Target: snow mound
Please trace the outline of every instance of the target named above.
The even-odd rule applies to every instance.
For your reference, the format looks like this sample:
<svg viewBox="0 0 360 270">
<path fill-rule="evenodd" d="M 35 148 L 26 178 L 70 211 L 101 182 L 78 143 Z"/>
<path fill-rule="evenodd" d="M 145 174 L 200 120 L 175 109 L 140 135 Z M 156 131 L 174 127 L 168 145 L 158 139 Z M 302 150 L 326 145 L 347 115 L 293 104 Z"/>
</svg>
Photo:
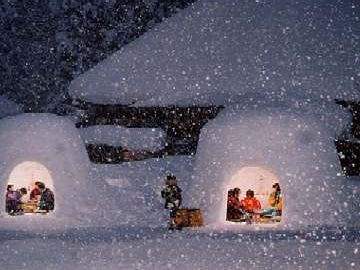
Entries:
<svg viewBox="0 0 360 270">
<path fill-rule="evenodd" d="M 218 1 L 201 0 L 160 24 L 106 59 L 93 68 L 72 81 L 69 91 L 73 97 L 99 103 L 106 103 L 134 104 L 134 106 L 199 105 L 224 105 L 242 102 L 248 93 L 262 95 L 265 99 L 278 100 L 288 100 L 292 98 L 318 100 L 349 99 L 357 98 L 358 94 L 353 86 L 353 79 L 359 71 L 356 57 L 358 45 L 353 32 L 358 22 L 353 4 L 332 0 L 319 3 L 302 1 L 242 1 L 224 0 Z"/>
<path fill-rule="evenodd" d="M 25 223 L 34 220 L 36 225 L 38 222 L 44 225 L 52 219 L 57 218 L 77 219 L 81 213 L 89 209 L 90 205 L 88 192 L 92 185 L 88 181 L 88 172 L 89 160 L 85 148 L 77 130 L 72 122 L 64 118 L 49 114 L 22 114 L 22 115 L 5 118 L 0 123 L 0 147 L 2 154 L 0 158 L 1 184 L 2 194 L 5 194 L 6 186 L 9 181 L 17 185 L 16 181 L 16 168 L 23 167 L 27 164 L 39 164 L 32 169 L 30 166 L 27 170 L 31 171 L 29 175 L 28 184 L 33 180 L 44 181 L 49 187 L 53 188 L 55 195 L 55 212 L 45 217 L 28 216 L 12 218 L 6 217 L 5 208 L 5 201 L 4 196 L 0 201 L 0 208 L 2 223 L 6 221 L 13 223 Z M 45 174 L 38 174 L 39 170 L 46 170 L 46 178 L 41 178 Z M 20 188 L 24 186 L 16 186 L 16 188 Z"/>
<path fill-rule="evenodd" d="M 292 227 L 323 224 L 330 225 L 344 224 L 358 218 L 352 204 L 354 195 L 349 188 L 342 172 L 334 141 L 338 135 L 351 119 L 350 115 L 338 106 L 329 104 L 319 112 L 314 111 L 313 106 L 305 105 L 297 109 L 291 108 L 285 105 L 273 107 L 269 106 L 261 107 L 257 106 L 237 107 L 226 109 L 204 127 L 200 136 L 194 171 L 195 179 L 191 187 L 189 196 L 190 206 L 196 206 L 203 209 L 206 223 L 222 227 L 229 223 L 225 221 L 227 192 L 229 188 L 240 187 L 244 194 L 250 182 L 251 175 L 244 175 L 238 174 L 246 170 L 259 168 L 263 171 L 257 177 L 274 177 L 271 181 L 280 183 L 284 197 L 283 216 L 279 226 Z M 255 193 L 259 192 L 259 186 L 254 185 Z"/>
<path fill-rule="evenodd" d="M 134 162 L 116 166 L 98 165 L 91 165 L 83 141 L 78 130 L 70 119 L 50 114 L 22 114 L 5 118 L 0 121 L 0 150 L 2 154 L 0 158 L 0 174 L 2 193 L 0 201 L 0 229 L 22 229 L 28 231 L 59 229 L 74 227 L 105 226 L 116 226 L 120 224 L 144 226 L 158 226 L 168 220 L 166 215 L 164 219 L 163 202 L 160 196 L 160 190 L 165 177 L 169 172 L 177 175 L 183 188 L 191 181 L 192 162 L 193 158 L 184 157 L 164 159 L 152 159 L 140 162 Z M 15 184 L 16 188 L 27 187 L 34 181 L 42 181 L 55 192 L 55 211 L 45 215 L 36 215 L 32 214 L 12 217 L 5 213 L 5 195 L 7 183 Z"/>
<path fill-rule="evenodd" d="M 86 143 L 99 144 L 106 144 L 116 146 L 120 146 L 128 150 L 137 151 L 145 150 L 152 151 L 156 151 L 164 148 L 166 135 L 164 131 L 160 129 L 152 128 L 127 128 L 119 126 L 95 126 L 91 127 L 80 129 L 80 133 L 82 138 L 84 139 Z"/>
<path fill-rule="evenodd" d="M 78 131 L 72 121 L 66 118 L 48 114 L 23 114 L 16 116 L 9 117 L 0 121 L 0 149 L 2 153 L 0 160 L 0 178 L 3 197 L 0 201 L 0 228 L 19 228 L 31 231 L 35 230 L 81 226 L 112 224 L 119 221 L 126 222 L 131 221 L 137 210 L 128 207 L 127 201 L 122 200 L 118 192 L 113 190 L 105 183 L 89 177 L 90 162 L 83 142 Z M 31 181 L 44 181 L 47 186 L 53 189 L 55 197 L 55 211 L 46 215 L 28 215 L 12 217 L 5 214 L 5 196 L 6 186 L 9 182 L 15 184 L 16 188 L 26 187 Z M 25 175 L 29 179 L 22 179 Z"/>
</svg>

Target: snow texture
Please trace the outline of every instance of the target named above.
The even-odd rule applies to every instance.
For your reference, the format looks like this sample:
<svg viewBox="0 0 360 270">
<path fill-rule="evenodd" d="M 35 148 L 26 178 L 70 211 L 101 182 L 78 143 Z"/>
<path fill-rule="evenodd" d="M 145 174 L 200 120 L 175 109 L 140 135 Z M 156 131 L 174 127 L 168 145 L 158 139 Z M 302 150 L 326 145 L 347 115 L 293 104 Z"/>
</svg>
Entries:
<svg viewBox="0 0 360 270">
<path fill-rule="evenodd" d="M 336 105 L 326 104 L 316 113 L 312 106 L 304 105 L 300 109 L 288 108 L 286 104 L 280 105 L 259 107 L 255 102 L 255 106 L 242 107 L 238 106 L 226 109 L 214 120 L 210 122 L 204 127 L 200 136 L 194 172 L 195 178 L 188 194 L 191 207 L 197 206 L 203 209 L 206 223 L 218 226 L 226 225 L 225 216 L 227 190 L 236 186 L 242 187 L 247 185 L 249 179 L 245 176 L 232 183 L 230 181 L 242 168 L 251 167 L 260 167 L 268 170 L 277 176 L 283 191 L 284 201 L 283 219 L 281 225 L 288 227 L 294 227 L 324 224 L 336 225 L 359 221 L 359 214 L 356 210 L 359 206 L 359 201 L 355 202 L 354 191 L 342 175 L 342 171 L 336 150 L 334 140 L 351 119 L 350 115 Z"/>
<path fill-rule="evenodd" d="M 22 114 L 3 119 L 0 123 L 0 149 L 2 154 L 0 158 L 1 186 L 3 197 L 0 201 L 0 227 L 24 229 L 28 231 L 55 228 L 63 228 L 77 226 L 87 226 L 93 224 L 99 225 L 119 221 L 121 216 L 122 222 L 128 222 L 136 211 L 136 203 L 131 204 L 134 208 L 127 210 L 129 196 L 121 197 L 118 192 L 113 190 L 103 181 L 89 177 L 90 162 L 83 142 L 73 122 L 66 118 L 48 114 Z M 54 212 L 44 216 L 40 215 L 27 215 L 14 217 L 8 216 L 5 212 L 5 196 L 6 187 L 15 168 L 25 162 L 31 162 L 39 164 L 47 170 L 51 177 L 49 186 L 53 188 L 55 196 L 55 208 Z M 35 179 L 27 179 L 31 181 Z"/>
<path fill-rule="evenodd" d="M 0 96 L 0 118 L 2 118 L 6 116 L 19 114 L 20 113 L 22 112 L 22 109 L 16 104 L 5 97 L 4 96 Z"/>
<path fill-rule="evenodd" d="M 129 228 L 117 227 L 111 228 L 70 230 L 63 232 L 32 234 L 19 232 L 15 234 L 7 232 L 1 234 L 0 244 L 0 264 L 5 269 L 19 269 L 36 270 L 41 269 L 62 270 L 66 269 L 83 270 L 103 270 L 107 269 L 150 270 L 180 269 L 187 270 L 251 269 L 289 269 L 294 270 L 299 269 L 340 270 L 359 269 L 360 262 L 359 257 L 359 235 L 355 232 L 335 233 L 327 228 L 322 228 L 326 233 L 317 230 L 296 234 L 287 232 L 279 233 L 242 234 L 210 233 L 183 231 L 178 233 L 170 234 L 161 229 L 151 230 L 140 227 Z"/>
<path fill-rule="evenodd" d="M 99 144 L 106 144 L 116 146 L 120 146 L 128 150 L 137 151 L 147 150 L 148 151 L 156 151 L 164 148 L 166 135 L 164 131 L 160 129 L 152 128 L 127 128 L 119 126 L 94 126 L 86 128 L 80 129 L 80 133 L 82 138 L 84 139 L 86 143 Z"/>
<path fill-rule="evenodd" d="M 243 102 L 255 95 L 271 100 L 290 100 L 294 98 L 304 100 L 314 100 L 353 99 L 358 97 L 358 91 L 354 90 L 353 81 L 359 71 L 358 42 L 358 34 L 356 30 L 356 18 L 352 12 L 357 6 L 349 2 L 343 3 L 333 0 L 315 2 L 301 1 L 242 1 L 224 0 L 220 1 L 200 0 L 152 29 L 73 81 L 69 87 L 71 96 L 94 102 L 106 103 L 134 104 L 134 106 L 197 105 L 223 105 Z"/>
<path fill-rule="evenodd" d="M 172 173 L 178 176 L 180 184 L 185 189 L 191 181 L 192 163 L 193 157 L 179 157 L 159 159 L 154 159 L 117 165 L 96 165 L 90 163 L 84 144 L 73 122 L 65 117 L 61 117 L 49 114 L 20 114 L 22 115 L 8 117 L 0 121 L 0 149 L 2 154 L 0 158 L 1 184 L 3 198 L 0 202 L 0 229 L 22 229 L 28 231 L 59 229 L 78 227 L 99 226 L 113 226 L 121 224 L 143 226 L 166 226 L 167 218 L 160 195 L 160 191 L 167 174 Z M 6 184 L 11 183 L 17 184 L 16 188 L 26 186 L 26 182 L 21 179 L 24 175 L 29 177 L 28 182 L 35 180 L 45 181 L 47 185 L 53 189 L 55 196 L 55 211 L 45 216 L 41 215 L 8 216 L 5 212 L 5 198 Z M 27 173 L 18 170 L 32 171 Z M 142 138 L 142 133 L 136 135 Z"/>
</svg>

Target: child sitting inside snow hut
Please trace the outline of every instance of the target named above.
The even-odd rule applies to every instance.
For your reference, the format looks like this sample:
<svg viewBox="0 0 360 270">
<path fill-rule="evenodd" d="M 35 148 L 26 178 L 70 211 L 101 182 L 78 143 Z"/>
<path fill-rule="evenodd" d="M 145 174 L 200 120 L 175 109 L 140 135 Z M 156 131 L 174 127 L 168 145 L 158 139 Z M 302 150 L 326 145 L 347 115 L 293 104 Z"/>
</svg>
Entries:
<svg viewBox="0 0 360 270">
<path fill-rule="evenodd" d="M 10 215 L 14 215 L 17 209 L 17 195 L 15 189 L 14 190 L 14 185 L 10 184 L 8 186 L 7 184 L 6 201 L 6 212 L 10 214 Z"/>
<path fill-rule="evenodd" d="M 239 198 L 241 193 L 241 192 L 240 188 L 233 188 L 235 189 L 231 189 L 228 191 L 227 206 L 227 213 L 226 220 L 230 221 L 234 221 L 242 219 L 244 215 L 244 211 Z"/>
<path fill-rule="evenodd" d="M 254 196 L 254 191 L 249 189 L 246 193 L 246 197 L 242 200 L 241 199 L 241 204 L 245 212 L 252 213 L 253 213 L 256 211 L 261 209 L 261 205 L 259 200 Z"/>
</svg>

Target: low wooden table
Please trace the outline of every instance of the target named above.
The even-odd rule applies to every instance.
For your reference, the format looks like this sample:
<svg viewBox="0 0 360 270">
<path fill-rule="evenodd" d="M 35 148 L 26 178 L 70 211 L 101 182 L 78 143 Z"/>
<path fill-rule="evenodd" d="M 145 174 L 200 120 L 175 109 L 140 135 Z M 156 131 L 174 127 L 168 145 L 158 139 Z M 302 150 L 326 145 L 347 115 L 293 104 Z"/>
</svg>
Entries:
<svg viewBox="0 0 360 270">
<path fill-rule="evenodd" d="M 29 203 L 21 204 L 19 206 L 19 210 L 21 210 L 25 213 L 34 213 L 37 209 L 37 203 L 35 202 L 27 202 Z"/>
</svg>

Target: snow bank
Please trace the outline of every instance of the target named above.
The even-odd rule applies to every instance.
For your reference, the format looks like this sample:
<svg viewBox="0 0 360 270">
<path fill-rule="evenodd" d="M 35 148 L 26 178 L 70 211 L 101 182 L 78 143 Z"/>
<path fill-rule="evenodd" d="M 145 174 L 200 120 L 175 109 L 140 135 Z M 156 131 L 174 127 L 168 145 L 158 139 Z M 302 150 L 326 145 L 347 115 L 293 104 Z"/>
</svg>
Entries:
<svg viewBox="0 0 360 270">
<path fill-rule="evenodd" d="M 0 118 L 11 115 L 20 114 L 22 111 L 22 109 L 15 103 L 11 101 L 5 97 L 4 96 L 0 96 Z"/>
<path fill-rule="evenodd" d="M 358 64 L 357 52 L 358 44 L 353 31 L 358 23 L 355 11 L 358 6 L 354 3 L 331 0 L 317 2 L 276 0 L 272 1 L 242 1 L 224 0 L 218 1 L 200 0 L 191 6 L 168 19 L 126 46 L 87 72 L 72 81 L 69 91 L 73 97 L 95 102 L 106 103 L 134 104 L 138 106 L 195 105 L 211 104 L 222 105 L 242 102 L 248 93 L 262 95 L 264 99 L 279 100 L 288 100 L 292 98 L 318 100 L 349 99 L 358 98 L 358 93 L 352 86 Z"/>
<path fill-rule="evenodd" d="M 203 129 L 200 137 L 195 167 L 195 179 L 190 190 L 191 206 L 197 206 L 203 209 L 206 223 L 216 226 L 225 226 L 226 197 L 228 188 L 238 186 L 242 189 L 249 184 L 250 178 L 233 179 L 242 169 L 252 167 L 259 167 L 276 175 L 283 190 L 284 204 L 282 225 L 289 227 L 323 224 L 337 225 L 356 219 L 358 215 L 354 213 L 351 202 L 353 195 L 347 187 L 347 183 L 342 176 L 342 171 L 335 147 L 334 140 L 343 127 L 351 120 L 350 115 L 339 107 L 329 105 L 322 107 L 322 113 L 315 114 L 312 106 L 304 105 L 298 109 L 278 105 L 274 107 L 269 106 L 261 107 L 257 106 L 237 107 L 226 109 L 214 120 L 208 123 Z M 243 189 L 243 197 L 246 189 Z"/>
<path fill-rule="evenodd" d="M 150 128 L 127 128 L 119 126 L 94 126 L 92 127 L 84 128 L 80 130 L 81 137 L 85 140 L 86 143 L 101 144 L 106 144 L 116 146 L 120 146 L 126 149 L 134 151 L 148 150 L 149 151 L 156 151 L 164 148 L 166 135 L 162 129 Z"/>
</svg>

